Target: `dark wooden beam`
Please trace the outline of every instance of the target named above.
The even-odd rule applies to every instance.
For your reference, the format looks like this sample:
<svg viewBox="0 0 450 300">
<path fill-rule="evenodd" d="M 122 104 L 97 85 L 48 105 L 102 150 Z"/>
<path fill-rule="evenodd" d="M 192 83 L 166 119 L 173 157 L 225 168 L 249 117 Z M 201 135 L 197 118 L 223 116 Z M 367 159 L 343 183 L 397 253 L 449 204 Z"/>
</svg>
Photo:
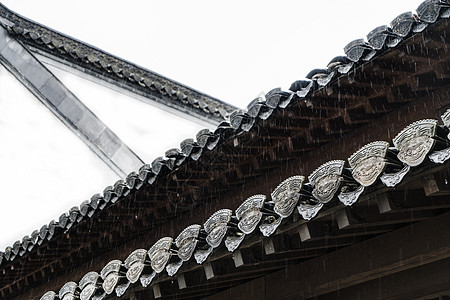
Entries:
<svg viewBox="0 0 450 300">
<path fill-rule="evenodd" d="M 444 295 L 450 295 L 450 285 L 448 279 L 450 276 L 450 259 L 446 259 L 424 265 L 411 269 L 373 280 L 357 285 L 341 289 L 337 291 L 320 296 L 314 299 L 322 300 L 347 299 L 347 300 L 366 299 L 434 299 L 438 300 L 450 299 Z M 444 296 L 442 299 L 438 296 Z"/>
<path fill-rule="evenodd" d="M 421 211 L 445 209 L 450 208 L 450 202 L 446 194 L 440 195 L 427 196 L 424 190 L 410 190 L 407 189 L 403 190 L 392 191 L 388 193 L 383 193 L 377 196 L 376 200 L 380 213 L 386 213 L 388 214 L 398 212 L 404 212 Z"/>
<path fill-rule="evenodd" d="M 309 298 L 385 276 L 450 257 L 450 233 L 447 229 L 450 225 L 450 213 L 446 213 L 439 216 L 374 238 L 353 246 L 348 247 L 294 266 L 289 266 L 285 270 L 266 275 L 266 283 L 271 285 L 267 290 L 266 299 L 278 299 L 296 296 L 303 298 Z"/>
<path fill-rule="evenodd" d="M 238 299 L 249 292 L 259 289 L 264 290 L 253 299 L 304 299 L 315 298 L 323 295 L 324 299 L 371 299 L 375 298 L 390 299 L 410 299 L 450 288 L 448 280 L 450 267 L 450 233 L 447 229 L 450 224 L 450 212 L 429 220 L 411 225 L 346 248 L 294 265 L 287 266 L 286 268 L 212 296 L 207 299 L 220 299 L 225 295 L 232 295 Z"/>
<path fill-rule="evenodd" d="M 309 241 L 318 239 L 322 238 L 327 235 L 328 235 L 329 231 L 329 228 L 322 222 L 310 222 L 302 224 L 298 227 L 298 231 L 300 238 L 301 242 Z"/>
<path fill-rule="evenodd" d="M 264 277 L 252 281 L 252 285 L 243 284 L 232 288 L 227 289 L 224 291 L 208 297 L 204 300 L 218 300 L 225 299 L 242 300 L 246 300 L 250 299 L 255 300 L 264 299 L 265 291 L 266 290 Z"/>
</svg>

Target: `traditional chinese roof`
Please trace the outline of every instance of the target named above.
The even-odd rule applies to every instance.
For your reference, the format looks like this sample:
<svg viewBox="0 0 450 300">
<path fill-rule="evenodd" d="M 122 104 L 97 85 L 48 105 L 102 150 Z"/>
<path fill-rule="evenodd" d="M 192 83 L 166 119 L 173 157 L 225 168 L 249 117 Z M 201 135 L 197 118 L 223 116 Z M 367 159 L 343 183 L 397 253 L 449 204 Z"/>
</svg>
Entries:
<svg viewBox="0 0 450 300">
<path fill-rule="evenodd" d="M 236 107 L 200 92 L 175 81 L 120 58 L 68 36 L 23 17 L 17 14 L 0 4 L 0 24 L 32 51 L 45 57 L 55 62 L 79 71 L 90 76 L 89 78 L 107 86 L 111 86 L 143 101 L 152 103 L 171 110 L 176 113 L 185 115 L 210 123 L 217 124 L 224 120 Z"/>
<path fill-rule="evenodd" d="M 102 280 L 120 275 L 122 281 L 113 286 L 95 287 L 100 290 L 147 293 L 125 275 L 132 265 L 126 263 L 116 268 L 118 260 L 124 262 L 136 249 L 157 253 L 152 246 L 157 244 L 167 262 L 175 256 L 174 240 L 191 224 L 204 224 L 197 237 L 203 244 L 195 247 L 198 258 L 205 258 L 204 270 L 192 258 L 176 270 L 180 290 L 173 287 L 172 280 L 158 265 L 148 267 L 144 282 L 152 282 L 155 296 L 182 295 L 187 298 L 196 298 L 200 290 L 208 294 L 282 268 L 280 265 L 297 263 L 447 211 L 448 207 L 439 196 L 446 184 L 444 179 L 449 164 L 439 165 L 428 161 L 427 154 L 446 157 L 436 152 L 447 149 L 449 142 L 445 135 L 449 130 L 436 121 L 450 104 L 448 82 L 450 56 L 445 45 L 449 30 L 447 5 L 437 1 L 425 1 L 417 10 L 417 15 L 406 13 L 393 20 L 390 27 L 379 27 L 370 33 L 367 40 L 352 41 L 346 48 L 347 56 L 334 58 L 325 69 L 314 70 L 303 80 L 293 83 L 290 91 L 274 90 L 250 103 L 246 111 L 237 111 L 231 114 L 231 121 L 222 123 L 212 132 L 205 130 L 199 132 L 196 138 L 183 141 L 178 149 L 172 149 L 158 159 L 97 195 L 7 249 L 0 257 L 1 283 L 0 296 L 5 299 L 27 292 L 45 278 L 59 280 L 60 286 L 69 281 L 78 282 L 88 269 L 102 274 Z M 280 223 L 273 231 L 238 225 L 246 212 L 248 207 L 257 217 L 262 210 L 273 219 L 261 218 L 256 225 Z M 325 174 L 337 179 L 335 191 L 317 190 L 318 183 Z M 286 198 L 286 192 L 301 202 L 288 206 L 294 210 L 276 208 L 277 203 Z M 227 249 L 221 241 L 208 241 L 209 233 L 215 231 L 225 240 L 230 236 Z M 146 268 L 153 256 L 149 255 L 142 259 L 133 259 Z M 69 267 L 76 276 L 69 279 L 59 275 Z M 394 192 L 380 182 L 383 175 L 385 184 L 398 185 Z M 423 149 L 414 159 L 403 154 Z M 435 195 L 433 203 L 424 203 L 424 197 Z M 45 291 L 34 289 L 33 297 L 44 295 Z M 386 215 L 393 210 L 391 196 L 399 210 Z M 339 177 L 351 182 L 341 186 Z M 412 189 L 416 197 L 404 197 Z M 214 270 L 215 263 L 225 269 Z M 86 286 L 78 285 L 78 293 Z M 435 140 L 445 144 L 436 145 Z"/>
</svg>

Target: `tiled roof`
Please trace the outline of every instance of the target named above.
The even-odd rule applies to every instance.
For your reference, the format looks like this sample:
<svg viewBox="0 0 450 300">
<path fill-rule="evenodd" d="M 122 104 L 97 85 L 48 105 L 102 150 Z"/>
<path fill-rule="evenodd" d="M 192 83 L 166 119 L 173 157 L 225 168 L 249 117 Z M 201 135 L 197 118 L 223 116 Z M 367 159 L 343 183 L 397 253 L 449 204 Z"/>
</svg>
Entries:
<svg viewBox="0 0 450 300">
<path fill-rule="evenodd" d="M 225 119 L 236 107 L 202 93 L 156 73 L 65 35 L 18 15 L 0 4 L 0 24 L 7 28 L 9 32 L 31 49 L 31 50 L 86 73 L 104 81 L 126 90 L 132 94 L 136 94 L 155 102 L 203 120 L 217 124 Z"/>
<path fill-rule="evenodd" d="M 275 89 L 250 103 L 246 111 L 236 111 L 231 114 L 231 121 L 221 123 L 214 132 L 203 130 L 197 134 L 196 140 L 188 139 L 181 143 L 180 148 L 167 151 L 164 158 L 155 159 L 151 165 L 145 165 L 137 172 L 130 173 L 125 181 L 119 181 L 104 190 L 102 195 L 96 195 L 61 216 L 58 221 L 53 221 L 17 242 L 0 255 L 0 265 L 6 265 L 59 235 L 70 232 L 70 228 L 92 217 L 106 208 L 125 199 L 132 192 L 154 184 L 160 179 L 169 174 L 176 179 L 177 170 L 188 164 L 203 163 L 201 158 L 208 156 L 208 152 L 227 149 L 230 143 L 236 146 L 248 141 L 258 134 L 251 134 L 253 129 L 264 130 L 262 123 L 275 120 L 277 115 L 292 116 L 290 122 L 306 122 L 306 130 L 302 130 L 301 139 L 307 141 L 305 145 L 312 148 L 322 143 L 319 139 L 331 135 L 309 127 L 309 120 L 330 120 L 329 112 L 319 106 L 326 101 L 322 95 L 334 95 L 337 86 L 346 82 L 336 82 L 368 63 L 382 69 L 388 60 L 377 60 L 378 56 L 385 54 L 392 48 L 402 52 L 411 48 L 400 48 L 403 42 L 413 37 L 415 33 L 422 32 L 429 26 L 438 25 L 450 16 L 448 4 L 441 1 L 427 0 L 417 10 L 417 16 L 410 13 L 402 14 L 392 22 L 390 27 L 379 27 L 368 34 L 368 41 L 356 40 L 346 46 L 346 57 L 338 57 L 332 60 L 326 69 L 313 70 L 307 79 L 295 82 L 287 92 Z M 428 153 L 434 149 L 445 152 L 433 151 L 432 156 L 442 161 L 448 154 L 448 149 L 438 149 L 433 141 L 446 138 L 441 133 L 446 128 L 437 126 L 437 121 L 424 120 L 407 127 L 394 141 L 395 147 L 388 147 L 391 143 L 379 142 L 370 144 L 356 152 L 349 160 L 351 169 L 345 169 L 342 161 L 333 161 L 321 166 L 309 176 L 309 183 L 301 176 L 287 179 L 272 193 L 270 202 L 268 196 L 258 195 L 243 202 L 257 214 L 264 209 L 270 210 L 273 222 L 267 223 L 265 218 L 261 225 L 263 234 L 270 235 L 284 216 L 291 216 L 299 200 L 299 213 L 306 219 L 312 219 L 327 201 L 336 201 L 335 195 L 340 194 L 339 199 L 348 206 L 354 203 L 367 186 L 372 186 L 380 177 L 386 185 L 400 182 L 410 168 L 421 164 Z M 248 210 L 240 206 L 234 216 L 230 210 L 218 211 L 201 229 L 189 228 L 189 233 L 197 238 L 203 248 L 195 246 L 198 260 L 206 259 L 212 249 L 223 239 L 228 240 L 229 250 L 236 250 L 244 234 L 230 236 L 229 227 L 234 228 L 234 232 L 246 232 L 256 236 L 255 227 L 245 228 L 239 222 Z M 360 123 L 364 123 L 370 114 L 359 109 L 343 109 L 337 104 L 340 116 L 333 121 L 340 124 L 329 123 L 327 130 L 332 131 L 334 126 L 339 126 L 340 137 L 347 126 L 349 132 Z M 349 175 L 348 171 L 354 179 L 347 191 L 343 191 L 338 179 L 332 191 L 319 189 L 318 184 L 325 174 L 338 178 Z M 410 147 L 407 133 L 411 133 L 415 136 L 423 136 L 424 141 L 420 143 L 424 150 L 413 163 L 401 155 Z M 104 269 L 103 280 L 111 274 L 126 273 L 132 268 L 148 267 L 148 257 L 144 256 L 127 264 Z M 356 75 L 350 79 L 359 82 L 358 86 L 340 93 L 344 105 L 352 99 L 364 98 L 363 92 L 367 89 Z M 393 65 L 388 67 L 393 73 L 397 67 L 402 72 L 413 75 L 416 70 L 406 61 L 403 66 Z M 173 256 L 173 244 L 166 238 L 158 243 L 169 257 Z M 277 208 L 277 203 L 285 200 L 289 190 L 294 197 L 291 204 L 283 210 Z M 91 283 L 100 291 L 106 288 L 112 292 L 114 287 L 100 287 L 92 281 L 84 282 L 74 290 L 83 289 Z M 220 241 L 208 239 L 208 232 L 218 229 Z M 373 174 L 353 173 L 361 166 L 369 167 Z M 385 162 L 393 159 L 401 168 L 387 169 Z M 386 79 L 375 76 L 370 79 L 370 86 L 379 80 L 382 85 Z M 379 103 L 375 103 L 367 111 L 374 110 L 373 115 L 377 116 L 381 113 L 376 108 Z M 124 291 L 131 281 L 121 283 L 118 292 Z M 294 116 L 289 113 L 293 110 L 300 110 L 300 115 Z M 276 130 L 277 122 L 268 125 L 270 130 Z M 309 197 L 300 196 L 301 190 L 310 193 Z M 183 246 L 183 238 L 179 237 L 177 248 Z M 148 284 L 152 272 L 142 280 Z M 215 179 L 207 177 L 207 181 L 211 184 Z M 150 266 L 159 271 L 161 266 Z M 317 103 L 318 109 L 309 109 Z M 313 94 L 315 103 L 310 103 Z M 414 53 L 419 58 L 421 53 Z M 345 92 L 352 96 L 347 98 Z M 396 104 L 400 105 L 402 98 Z"/>
<path fill-rule="evenodd" d="M 249 197 L 233 211 L 227 208 L 216 211 L 201 225 L 195 224 L 187 227 L 176 237 L 163 237 L 145 249 L 136 249 L 124 260 L 112 260 L 101 270 L 88 272 L 78 283 L 68 282 L 60 289 L 59 294 L 51 291 L 42 296 L 41 300 L 63 299 L 66 294 L 70 294 L 71 299 L 101 299 L 107 295 L 115 293 L 119 298 L 131 287 L 141 285 L 145 288 L 160 277 L 165 277 L 164 270 L 170 276 L 175 276 L 182 265 L 193 259 L 199 264 L 206 263 L 213 252 L 222 251 L 218 248 L 225 247 L 230 252 L 236 252 L 245 239 L 255 240 L 255 236 L 260 235 L 268 237 L 275 233 L 282 222 L 285 227 L 299 226 L 299 219 L 291 216 L 298 212 L 305 221 L 313 219 L 325 205 L 329 211 L 339 201 L 346 206 L 352 206 L 366 190 L 382 184 L 391 189 L 399 185 L 412 168 L 421 167 L 430 168 L 430 161 L 435 164 L 442 164 L 450 158 L 450 141 L 449 137 L 450 109 L 442 117 L 444 125 L 439 125 L 437 120 L 427 119 L 414 122 L 402 130 L 391 142 L 377 141 L 367 144 L 355 152 L 348 160 L 351 168 L 344 168 L 345 160 L 336 160 L 327 162 L 319 167 L 309 175 L 307 180 L 305 176 L 293 176 L 280 183 L 270 195 L 259 194 Z M 205 264 L 206 277 L 208 278 L 208 266 Z M 120 190 L 117 194 L 127 194 Z M 215 275 L 211 269 L 211 276 Z"/>
</svg>

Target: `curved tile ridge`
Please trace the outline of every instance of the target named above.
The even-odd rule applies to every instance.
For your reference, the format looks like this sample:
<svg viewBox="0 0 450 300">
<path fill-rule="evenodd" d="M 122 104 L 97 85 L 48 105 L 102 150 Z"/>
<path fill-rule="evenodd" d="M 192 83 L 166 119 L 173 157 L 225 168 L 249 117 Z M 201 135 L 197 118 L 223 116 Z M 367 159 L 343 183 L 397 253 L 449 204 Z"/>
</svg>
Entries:
<svg viewBox="0 0 450 300">
<path fill-rule="evenodd" d="M 77 64 L 102 78 L 106 76 L 119 82 L 121 86 L 125 85 L 133 93 L 137 90 L 143 91 L 144 95 L 150 94 L 159 95 L 161 103 L 184 112 L 188 111 L 203 119 L 211 119 L 218 123 L 226 118 L 236 107 L 195 90 L 163 76 L 110 54 L 106 52 L 53 30 L 19 15 L 0 4 L 0 24 L 7 28 L 10 33 L 27 44 L 57 58 Z M 150 98 L 158 102 L 154 96 Z"/>
<path fill-rule="evenodd" d="M 320 166 L 308 176 L 309 183 L 304 176 L 293 176 L 280 183 L 273 191 L 270 200 L 263 193 L 247 198 L 234 212 L 227 208 L 219 210 L 211 215 L 203 225 L 192 225 L 183 230 L 175 240 L 171 237 L 163 237 L 147 250 L 137 249 L 130 254 L 124 263 L 119 260 L 110 261 L 100 272 L 103 283 L 98 282 L 99 277 L 97 272 L 87 272 L 76 288 L 72 281 L 63 286 L 58 295 L 69 293 L 73 299 L 79 299 L 77 295 L 87 295 L 83 299 L 94 299 L 94 293 L 98 295 L 111 294 L 114 290 L 119 298 L 130 285 L 136 284 L 139 277 L 142 286 L 146 287 L 165 270 L 170 277 L 180 272 L 183 263 L 191 259 L 193 252 L 198 264 L 207 261 L 211 253 L 224 246 L 231 252 L 235 251 L 247 236 L 258 235 L 257 227 L 278 220 L 288 220 L 284 222 L 299 222 L 294 218 L 286 219 L 294 213 L 293 207 L 297 206 L 299 214 L 307 221 L 314 217 L 326 203 L 341 201 L 346 205 L 354 204 L 367 187 L 383 183 L 390 186 L 380 179 L 381 174 L 392 174 L 407 167 L 416 167 L 425 163 L 425 158 L 429 157 L 431 162 L 434 162 L 432 158 L 435 153 L 443 150 L 450 151 L 449 127 L 446 119 L 450 113 L 450 108 L 442 117 L 446 125 L 438 125 L 437 120 L 427 119 L 414 122 L 401 131 L 394 139 L 393 146 L 388 141 L 377 141 L 365 145 L 348 158 L 349 168 L 345 168 L 345 160 L 332 160 Z M 420 154 L 420 165 L 413 161 L 402 162 L 403 155 L 401 150 L 402 144 L 398 139 L 406 135 L 409 139 L 404 139 L 409 143 L 414 139 L 414 144 Z M 353 195 L 353 202 L 343 202 L 340 196 L 345 193 Z M 41 299 L 55 299 L 56 294 L 51 291 L 43 295 Z M 273 231 L 260 231 L 265 237 L 275 233 L 278 223 Z M 429 148 L 429 139 L 435 139 L 435 143 Z M 446 159 L 437 163 L 442 163 L 450 158 L 450 154 Z M 430 127 L 434 128 L 431 135 Z M 397 183 L 402 180 L 406 172 Z M 143 272 L 145 266 L 147 271 Z M 135 276 L 130 276 L 130 272 Z"/>
<path fill-rule="evenodd" d="M 93 217 L 95 213 L 101 210 L 122 198 L 133 189 L 137 190 L 146 185 L 153 185 L 158 177 L 167 174 L 190 160 L 198 160 L 204 152 L 213 150 L 231 138 L 250 130 L 261 121 L 268 119 L 274 111 L 284 109 L 300 101 L 317 90 L 328 86 L 337 79 L 340 75 L 345 74 L 360 64 L 364 63 L 368 48 L 367 44 L 376 50 L 371 60 L 384 50 L 395 47 L 403 40 L 418 31 L 442 18 L 450 18 L 450 0 L 426 0 L 417 9 L 417 15 L 410 13 L 402 14 L 391 22 L 391 27 L 381 26 L 374 29 L 367 36 L 367 42 L 350 42 L 351 46 L 345 48 L 349 51 L 362 51 L 352 49 L 352 47 L 362 47 L 363 52 L 357 61 L 353 55 L 347 56 L 337 56 L 329 62 L 326 69 L 316 69 L 310 72 L 304 80 L 295 81 L 287 92 L 277 88 L 270 91 L 263 97 L 258 98 L 250 102 L 246 111 L 237 111 L 230 115 L 229 121 L 222 121 L 212 133 L 207 129 L 199 131 L 195 139 L 187 139 L 182 142 L 179 149 L 171 149 L 166 152 L 164 157 L 157 158 L 150 164 L 143 165 L 137 172 L 133 172 L 128 175 L 125 181 L 119 181 L 113 186 L 106 187 L 103 194 L 95 194 L 90 199 L 81 203 L 80 207 L 62 215 L 57 221 L 53 220 L 39 230 L 33 231 L 30 236 L 23 237 L 22 241 L 17 241 L 11 246 L 0 252 L 0 265 L 26 254 L 54 236 L 66 231 L 71 227 L 87 218 Z M 60 34 L 43 27 L 38 27 L 48 34 L 42 34 L 37 37 L 33 32 L 19 26 L 18 33 L 29 39 L 35 37 L 37 41 L 66 52 L 60 36 L 65 37 Z M 345 203 L 352 203 L 365 189 L 355 181 L 343 189 L 338 182 L 334 183 L 339 191 L 339 199 Z M 15 14 L 0 4 L 0 23 L 8 28 L 13 29 L 15 25 L 11 20 L 15 20 L 19 24 L 38 25 Z M 389 173 L 383 172 L 379 178 L 389 186 L 395 186 L 409 170 L 409 164 L 398 163 L 400 167 Z M 277 224 L 281 223 L 282 218 L 272 216 L 269 220 L 260 225 L 260 230 L 268 234 L 276 229 Z M 450 157 L 450 150 L 444 148 L 431 154 L 430 159 L 435 162 L 442 163 Z M 322 198 L 317 205 L 302 205 L 305 214 L 313 213 L 317 206 L 326 202 Z M 443 116 L 444 125 L 450 124 L 450 112 Z M 337 178 L 348 178 L 348 170 L 344 169 Z M 310 186 L 311 191 L 318 195 L 319 189 Z M 112 65 L 106 63 L 106 68 L 112 69 Z M 103 60 L 93 61 L 102 65 Z M 388 150 L 388 157 L 393 155 Z M 77 55 L 75 51 L 70 54 Z"/>
<path fill-rule="evenodd" d="M 381 52 L 390 48 L 394 48 L 401 42 L 415 33 L 422 32 L 427 26 L 436 22 L 440 18 L 445 19 L 450 17 L 450 2 L 446 0 L 426 0 L 417 7 L 416 14 L 409 12 L 402 13 L 391 21 L 389 26 L 384 25 L 377 27 L 367 34 L 366 39 L 362 38 L 356 39 L 347 44 L 344 48 L 344 52 L 347 56 L 339 56 L 330 61 L 326 69 L 315 69 L 308 73 L 305 80 L 299 80 L 293 83 L 289 89 L 295 93 L 300 97 L 304 97 L 318 89 L 323 87 L 338 77 L 339 75 L 348 73 L 351 69 L 357 66 L 373 59 Z"/>
</svg>

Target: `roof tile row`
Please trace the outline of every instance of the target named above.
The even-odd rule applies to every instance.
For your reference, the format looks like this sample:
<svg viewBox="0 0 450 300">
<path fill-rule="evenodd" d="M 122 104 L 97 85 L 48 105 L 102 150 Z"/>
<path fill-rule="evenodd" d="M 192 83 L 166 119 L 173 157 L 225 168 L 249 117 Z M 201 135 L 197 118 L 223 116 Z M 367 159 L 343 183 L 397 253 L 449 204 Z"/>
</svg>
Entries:
<svg viewBox="0 0 450 300">
<path fill-rule="evenodd" d="M 223 244 L 229 252 L 234 252 L 248 235 L 258 235 L 257 227 L 263 236 L 269 236 L 275 233 L 280 224 L 294 213 L 295 207 L 305 220 L 313 219 L 324 205 L 333 201 L 339 201 L 348 206 L 354 204 L 367 187 L 383 183 L 390 187 L 394 187 L 381 179 L 386 174 L 401 175 L 394 185 L 399 184 L 411 168 L 424 164 L 428 156 L 433 163 L 443 163 L 450 158 L 450 154 L 436 162 L 431 159 L 436 152 L 444 150 L 450 153 L 449 128 L 438 124 L 437 120 L 428 119 L 415 122 L 406 127 L 394 138 L 392 143 L 381 141 L 372 142 L 362 147 L 348 158 L 350 168 L 344 168 L 345 162 L 341 160 L 330 161 L 320 166 L 308 176 L 309 183 L 304 176 L 293 176 L 285 180 L 275 188 L 269 197 L 260 194 L 247 198 L 234 212 L 228 208 L 219 210 L 213 214 L 204 222 L 203 226 L 196 224 L 187 227 L 175 239 L 171 237 L 162 237 L 147 250 L 137 249 L 131 253 L 124 262 L 116 259 L 108 263 L 100 272 L 89 272 L 83 277 L 78 285 L 74 282 L 67 282 L 57 294 L 51 291 L 42 296 L 40 300 L 67 299 L 102 299 L 106 296 L 115 292 L 118 297 L 122 296 L 128 288 L 139 281 L 143 287 L 147 287 L 155 278 L 165 270 L 169 276 L 174 276 L 180 269 L 182 265 L 193 257 L 200 264 L 206 261 L 213 252 Z M 449 123 L 450 109 L 442 117 L 445 125 Z M 352 201 L 348 201 L 348 195 L 352 195 Z M 284 222 L 296 222 L 291 219 Z M 68 293 L 70 297 L 65 298 Z"/>
</svg>

